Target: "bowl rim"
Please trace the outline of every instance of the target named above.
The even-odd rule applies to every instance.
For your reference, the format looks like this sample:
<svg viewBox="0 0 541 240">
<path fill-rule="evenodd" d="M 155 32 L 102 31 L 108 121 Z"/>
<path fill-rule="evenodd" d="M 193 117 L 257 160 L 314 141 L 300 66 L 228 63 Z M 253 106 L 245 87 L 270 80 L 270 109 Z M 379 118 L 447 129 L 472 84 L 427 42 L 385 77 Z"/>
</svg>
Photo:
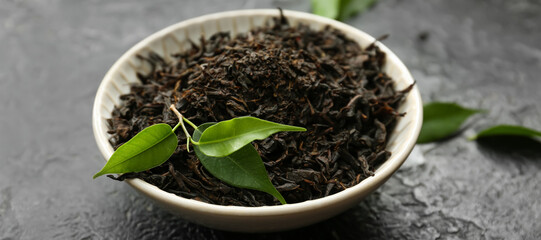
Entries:
<svg viewBox="0 0 541 240">
<path fill-rule="evenodd" d="M 402 164 L 414 147 L 422 125 L 422 103 L 419 91 L 416 84 L 408 95 L 412 109 L 417 111 L 406 113 L 414 119 L 410 127 L 412 133 L 391 156 L 387 161 L 376 170 L 376 174 L 365 179 L 356 185 L 331 195 L 317 199 L 283 205 L 251 207 L 237 206 L 227 206 L 207 203 L 196 200 L 184 198 L 162 190 L 155 186 L 140 179 L 127 179 L 127 183 L 137 190 L 153 198 L 175 207 L 189 209 L 195 212 L 206 212 L 215 215 L 225 215 L 242 217 L 259 216 L 277 216 L 310 211 L 323 207 L 338 204 L 345 199 L 354 198 L 366 189 L 377 188 L 381 182 L 385 182 Z M 127 60 L 150 43 L 165 36 L 169 33 L 186 26 L 224 17 L 258 15 L 277 16 L 278 9 L 246 9 L 221 12 L 204 15 L 178 22 L 148 36 L 129 49 L 113 64 L 104 77 L 98 88 L 94 102 L 92 117 L 93 132 L 99 149 L 106 160 L 112 155 L 113 150 L 108 141 L 102 120 L 100 109 L 108 83 L 112 81 L 114 73 L 119 70 L 123 62 Z M 369 40 L 376 41 L 373 37 L 358 29 L 338 21 L 308 13 L 283 9 L 284 16 L 315 21 L 322 25 L 329 25 L 344 32 L 354 32 Z M 387 54 L 387 62 L 393 62 L 399 70 L 402 77 L 407 78 L 413 83 L 413 77 L 401 60 L 388 48 L 378 41 L 376 45 Z"/>
</svg>

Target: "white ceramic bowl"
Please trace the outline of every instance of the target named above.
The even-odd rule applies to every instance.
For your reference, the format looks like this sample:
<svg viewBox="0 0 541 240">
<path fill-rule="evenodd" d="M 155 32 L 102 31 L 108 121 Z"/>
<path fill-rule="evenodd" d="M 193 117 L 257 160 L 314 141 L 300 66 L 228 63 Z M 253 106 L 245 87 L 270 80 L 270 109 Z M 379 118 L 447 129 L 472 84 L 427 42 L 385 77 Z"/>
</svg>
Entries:
<svg viewBox="0 0 541 240">
<path fill-rule="evenodd" d="M 278 206 L 248 207 L 215 205 L 185 198 L 163 191 L 152 185 L 139 179 L 125 181 L 142 194 L 165 208 L 187 220 L 213 228 L 232 231 L 251 232 L 265 232 L 286 230 L 308 225 L 334 216 L 358 204 L 361 199 L 384 183 L 403 163 L 414 146 L 422 125 L 422 103 L 417 87 L 414 87 L 400 107 L 399 112 L 407 112 L 406 116 L 399 119 L 387 145 L 387 150 L 392 151 L 392 156 L 375 171 L 375 175 L 344 191 L 320 199 Z M 262 25 L 273 17 L 279 17 L 279 11 L 275 9 L 266 10 L 245 10 L 217 13 L 191 19 L 170 26 L 144 39 L 121 56 L 106 74 L 97 92 L 93 109 L 93 131 L 99 148 L 105 159 L 109 159 L 114 151 L 108 141 L 106 119 L 110 117 L 114 106 L 120 104 L 119 96 L 129 92 L 131 84 L 138 82 L 136 75 L 136 71 L 149 71 L 149 65 L 135 57 L 139 54 L 145 55 L 152 50 L 168 61 L 171 60 L 170 54 L 190 49 L 189 39 L 198 44 L 201 35 L 208 37 L 219 31 L 230 31 L 232 36 Z M 374 38 L 363 32 L 343 23 L 326 18 L 307 13 L 292 11 L 283 11 L 292 26 L 301 23 L 307 24 L 315 30 L 328 25 L 340 30 L 364 47 L 374 42 Z M 415 82 L 407 69 L 397 56 L 381 43 L 376 43 L 387 55 L 387 62 L 384 70 L 395 80 L 397 89 L 402 89 Z"/>
</svg>

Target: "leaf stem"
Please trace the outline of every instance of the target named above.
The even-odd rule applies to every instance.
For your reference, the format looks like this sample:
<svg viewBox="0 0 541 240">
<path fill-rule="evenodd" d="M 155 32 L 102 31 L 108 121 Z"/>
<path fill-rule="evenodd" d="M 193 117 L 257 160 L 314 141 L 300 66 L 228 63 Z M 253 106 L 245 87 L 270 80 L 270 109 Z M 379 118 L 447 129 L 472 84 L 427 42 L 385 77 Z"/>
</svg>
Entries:
<svg viewBox="0 0 541 240">
<path fill-rule="evenodd" d="M 182 120 L 186 120 L 180 112 L 175 108 L 174 104 L 173 103 L 170 107 L 170 111 L 171 110 L 176 114 L 179 119 L 179 123 L 177 124 L 173 130 L 173 132 L 177 129 L 179 125 L 181 126 L 187 138 L 187 151 L 190 152 L 189 146 L 191 138 L 191 136 L 188 132 L 184 124 L 184 121 Z"/>
<path fill-rule="evenodd" d="M 173 132 L 177 132 L 176 131 L 181 124 L 180 120 L 179 123 L 175 124 L 177 125 L 172 129 Z"/>
<path fill-rule="evenodd" d="M 191 126 L 192 128 L 197 129 L 198 127 L 193 123 L 189 120 L 187 118 L 183 117 L 183 120 Z"/>
<path fill-rule="evenodd" d="M 190 139 L 190 140 L 192 144 L 196 145 L 200 145 L 200 143 L 193 140 L 193 138 Z"/>
</svg>

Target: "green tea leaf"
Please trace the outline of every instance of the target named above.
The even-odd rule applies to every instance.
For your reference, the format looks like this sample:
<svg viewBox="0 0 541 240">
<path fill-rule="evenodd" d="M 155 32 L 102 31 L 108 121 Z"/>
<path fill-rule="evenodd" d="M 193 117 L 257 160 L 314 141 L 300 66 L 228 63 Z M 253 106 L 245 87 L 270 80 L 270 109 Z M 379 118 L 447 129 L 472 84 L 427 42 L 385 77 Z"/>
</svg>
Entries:
<svg viewBox="0 0 541 240">
<path fill-rule="evenodd" d="M 377 0 L 311 0 L 311 5 L 313 13 L 318 15 L 342 21 L 344 21 L 353 16 L 359 13 L 363 12 L 374 4 Z"/>
<path fill-rule="evenodd" d="M 198 145 L 201 152 L 208 156 L 221 157 L 229 155 L 255 140 L 259 140 L 264 139 L 275 133 L 283 131 L 306 131 L 306 128 L 285 125 L 263 120 L 253 117 L 240 117 L 229 120 L 220 122 L 207 128 L 202 134 L 199 140 L 193 145 Z"/>
<path fill-rule="evenodd" d="M 155 124 L 143 130 L 127 142 L 120 146 L 113 154 L 101 171 L 100 171 L 92 177 L 95 178 L 105 174 L 114 173 L 123 173 L 144 171 L 160 165 L 166 161 L 174 152 L 178 144 L 177 136 L 173 132 L 171 127 L 167 124 Z"/>
<path fill-rule="evenodd" d="M 512 125 L 498 125 L 483 130 L 476 135 L 470 138 L 470 140 L 475 140 L 481 138 L 495 136 L 511 136 L 534 137 L 541 137 L 541 132 L 536 130 L 520 126 Z"/>
<path fill-rule="evenodd" d="M 423 109 L 424 113 L 423 120 L 423 125 L 417 143 L 425 143 L 438 140 L 448 136 L 456 132 L 467 118 L 476 113 L 482 112 L 480 110 L 463 108 L 459 105 L 452 103 L 434 102 L 425 105 Z"/>
<path fill-rule="evenodd" d="M 247 144 L 247 145 L 227 156 L 221 157 L 214 157 L 208 156 L 202 153 L 197 145 L 194 145 L 194 151 L 202 164 L 211 174 L 226 183 L 236 187 L 252 189 L 262 191 L 270 194 L 278 199 L 282 204 L 286 204 L 285 200 L 281 194 L 275 189 L 270 180 L 260 156 L 252 144 Z M 193 138 L 196 142 L 200 139 L 202 132 L 216 123 L 206 123 L 199 126 L 193 133 Z"/>
<path fill-rule="evenodd" d="M 338 16 L 338 20 L 344 21 L 353 16 L 357 14 L 359 14 L 365 11 L 369 8 L 374 5 L 377 0 L 342 0 L 340 3 L 340 10 Z"/>
<path fill-rule="evenodd" d="M 317 15 L 334 19 L 337 19 L 339 15 L 340 7 L 340 0 L 311 0 L 311 2 L 312 12 Z"/>
</svg>

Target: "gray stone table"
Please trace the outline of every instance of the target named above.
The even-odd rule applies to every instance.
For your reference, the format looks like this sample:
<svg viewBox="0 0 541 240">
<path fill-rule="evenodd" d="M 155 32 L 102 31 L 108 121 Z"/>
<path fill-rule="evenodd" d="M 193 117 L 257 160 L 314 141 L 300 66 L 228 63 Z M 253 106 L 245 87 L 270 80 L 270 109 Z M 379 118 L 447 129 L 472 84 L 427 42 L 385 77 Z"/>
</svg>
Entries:
<svg viewBox="0 0 541 240">
<path fill-rule="evenodd" d="M 135 43 L 154 32 L 174 23 L 203 14 L 235 9 L 280 7 L 303 11 L 310 11 L 309 0 L 245 1 L 238 0 L 220 1 L 187 1 L 27 0 L 0 0 L 0 239 L 444 239 L 541 239 L 541 144 L 537 141 L 518 139 L 500 139 L 471 143 L 466 137 L 485 127 L 499 123 L 518 124 L 541 130 L 541 78 L 541 2 L 536 0 L 487 0 L 483 1 L 461 0 L 452 1 L 438 0 L 381 0 L 369 11 L 346 22 L 374 36 L 392 35 L 385 43 L 401 57 L 418 82 L 424 101 L 454 101 L 468 107 L 487 109 L 488 113 L 474 117 L 457 136 L 440 142 L 417 146 L 418 157 L 413 158 L 381 188 L 347 212 L 319 224 L 288 232 L 265 234 L 242 234 L 218 231 L 189 223 L 158 208 L 126 185 L 103 178 L 92 180 L 92 176 L 104 163 L 94 141 L 91 126 L 91 112 L 94 95 L 103 76 L 116 59 Z"/>
</svg>

